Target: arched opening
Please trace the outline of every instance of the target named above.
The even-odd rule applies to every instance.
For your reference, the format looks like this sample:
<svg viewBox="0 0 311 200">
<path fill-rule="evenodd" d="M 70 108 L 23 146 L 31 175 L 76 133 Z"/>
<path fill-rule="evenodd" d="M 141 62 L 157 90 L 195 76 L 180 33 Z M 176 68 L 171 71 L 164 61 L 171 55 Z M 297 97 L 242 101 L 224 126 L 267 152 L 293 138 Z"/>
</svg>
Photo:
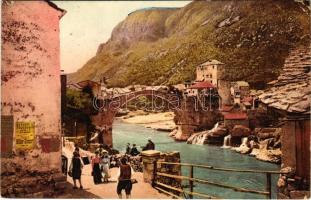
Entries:
<svg viewBox="0 0 311 200">
<path fill-rule="evenodd" d="M 95 122 L 98 126 L 102 127 L 102 135 L 104 144 L 109 146 L 113 146 L 113 137 L 112 132 L 114 119 L 120 111 L 120 109 L 128 108 L 127 105 L 131 102 L 136 100 L 141 97 L 145 97 L 149 98 L 152 107 L 145 107 L 151 111 L 156 112 L 156 110 L 160 110 L 164 108 L 173 112 L 178 112 L 181 106 L 181 98 L 178 94 L 172 93 L 166 93 L 158 91 L 152 90 L 141 90 L 143 91 L 138 91 L 130 93 L 125 94 L 111 98 L 107 99 L 103 99 L 103 104 L 99 107 L 100 111 L 98 115 L 93 118 L 93 122 Z"/>
</svg>

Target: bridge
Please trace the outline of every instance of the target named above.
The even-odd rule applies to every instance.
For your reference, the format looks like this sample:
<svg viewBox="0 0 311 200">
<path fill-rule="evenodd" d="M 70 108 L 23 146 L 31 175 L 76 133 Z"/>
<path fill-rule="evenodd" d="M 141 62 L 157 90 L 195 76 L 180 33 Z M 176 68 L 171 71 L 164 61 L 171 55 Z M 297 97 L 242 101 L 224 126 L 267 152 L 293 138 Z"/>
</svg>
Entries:
<svg viewBox="0 0 311 200">
<path fill-rule="evenodd" d="M 213 100 L 213 106 L 210 105 L 202 100 L 202 98 L 196 97 L 186 97 L 181 91 L 165 89 L 161 88 L 157 90 L 151 87 L 147 87 L 144 89 L 136 90 L 119 94 L 100 97 L 93 100 L 93 106 L 99 111 L 98 115 L 92 116 L 92 121 L 96 126 L 101 127 L 101 132 L 99 136 L 100 143 L 103 143 L 112 146 L 112 127 L 115 116 L 121 108 L 126 108 L 127 104 L 128 103 L 142 96 L 148 97 L 152 103 L 152 110 L 160 110 L 160 109 L 164 102 L 169 107 L 167 108 L 175 113 L 175 122 L 180 130 L 180 136 L 176 139 L 185 140 L 199 127 L 203 124 L 208 125 L 208 127 L 212 127 L 217 121 L 213 120 L 213 116 L 217 116 L 217 108 L 212 111 L 208 109 L 204 109 L 204 104 L 209 108 L 215 108 L 218 104 L 218 100 Z M 161 100 L 162 104 L 158 105 L 157 101 Z"/>
</svg>

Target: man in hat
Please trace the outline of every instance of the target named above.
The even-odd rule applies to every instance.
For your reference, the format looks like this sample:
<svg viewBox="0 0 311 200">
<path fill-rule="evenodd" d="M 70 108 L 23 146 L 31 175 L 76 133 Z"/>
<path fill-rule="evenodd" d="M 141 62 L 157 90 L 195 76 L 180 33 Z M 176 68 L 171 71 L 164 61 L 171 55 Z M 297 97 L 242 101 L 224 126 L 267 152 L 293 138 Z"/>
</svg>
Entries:
<svg viewBox="0 0 311 200">
<path fill-rule="evenodd" d="M 154 150 L 155 149 L 155 145 L 152 141 L 151 138 L 148 138 L 148 142 L 144 148 L 143 147 L 143 151 L 148 150 Z"/>
</svg>

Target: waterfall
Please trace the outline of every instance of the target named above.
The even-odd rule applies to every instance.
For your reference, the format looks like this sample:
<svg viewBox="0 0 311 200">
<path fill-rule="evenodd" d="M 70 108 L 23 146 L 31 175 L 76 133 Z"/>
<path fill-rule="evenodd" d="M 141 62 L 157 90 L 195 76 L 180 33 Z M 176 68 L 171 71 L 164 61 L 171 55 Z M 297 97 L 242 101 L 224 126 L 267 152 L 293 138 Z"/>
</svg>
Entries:
<svg viewBox="0 0 311 200">
<path fill-rule="evenodd" d="M 241 141 L 241 145 L 239 146 L 247 146 L 248 138 L 249 137 L 243 137 Z"/>
<path fill-rule="evenodd" d="M 225 135 L 223 144 L 222 148 L 230 148 L 231 146 L 231 135 L 230 134 L 226 136 Z"/>
<path fill-rule="evenodd" d="M 218 121 L 210 131 L 214 131 L 218 128 L 219 124 Z"/>
<path fill-rule="evenodd" d="M 245 137 L 241 139 L 241 145 L 239 147 L 235 148 L 233 148 L 234 150 L 243 154 L 249 153 L 251 149 L 247 146 L 248 138 L 249 137 Z"/>
<path fill-rule="evenodd" d="M 206 141 L 207 133 L 200 135 L 198 139 L 197 144 L 202 145 L 204 145 L 205 139 Z"/>
<path fill-rule="evenodd" d="M 217 122 L 212 129 L 208 131 L 204 131 L 199 133 L 197 133 L 188 138 L 187 143 L 195 144 L 204 145 L 204 144 L 207 139 L 208 135 L 215 131 L 216 131 L 217 127 L 218 129 L 219 123 Z"/>
</svg>

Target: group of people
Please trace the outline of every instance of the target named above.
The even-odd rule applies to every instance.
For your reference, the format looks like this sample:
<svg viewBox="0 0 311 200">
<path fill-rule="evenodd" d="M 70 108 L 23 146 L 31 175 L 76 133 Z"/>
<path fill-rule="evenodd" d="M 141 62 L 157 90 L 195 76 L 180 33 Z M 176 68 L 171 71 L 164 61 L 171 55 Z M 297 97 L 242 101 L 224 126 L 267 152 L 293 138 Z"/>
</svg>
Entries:
<svg viewBox="0 0 311 200">
<path fill-rule="evenodd" d="M 91 163 L 92 167 L 92 173 L 94 184 L 98 184 L 103 183 L 101 182 L 107 183 L 109 178 L 110 178 L 109 167 L 110 169 L 110 158 L 107 150 L 103 149 L 102 145 L 98 150 L 95 151 L 95 155 L 92 159 Z"/>
<path fill-rule="evenodd" d="M 103 182 L 107 182 L 110 177 L 109 169 L 110 167 L 110 158 L 107 150 L 104 149 L 101 145 L 100 148 L 95 151 L 95 155 L 91 161 L 92 169 L 92 173 L 94 184 L 98 184 Z M 130 198 L 132 188 L 132 184 L 133 180 L 132 178 L 133 170 L 128 161 L 126 156 L 123 156 L 120 160 L 119 167 L 120 169 L 118 177 L 117 193 L 120 199 L 122 196 L 122 190 L 125 190 L 126 198 Z M 73 179 L 74 186 L 73 189 L 78 189 L 76 181 L 78 181 L 80 185 L 80 189 L 83 189 L 81 178 L 82 170 L 84 166 L 79 152 L 79 147 L 76 147 L 73 155 L 69 169 L 69 172 Z"/>
<path fill-rule="evenodd" d="M 135 156 L 140 154 L 140 153 L 137 149 L 136 144 L 133 144 L 131 149 L 130 144 L 131 143 L 127 143 L 126 150 L 126 154 L 128 155 Z M 142 151 L 149 150 L 153 150 L 155 149 L 155 145 L 152 141 L 151 138 L 148 138 L 148 142 L 143 148 L 142 146 Z"/>
</svg>

